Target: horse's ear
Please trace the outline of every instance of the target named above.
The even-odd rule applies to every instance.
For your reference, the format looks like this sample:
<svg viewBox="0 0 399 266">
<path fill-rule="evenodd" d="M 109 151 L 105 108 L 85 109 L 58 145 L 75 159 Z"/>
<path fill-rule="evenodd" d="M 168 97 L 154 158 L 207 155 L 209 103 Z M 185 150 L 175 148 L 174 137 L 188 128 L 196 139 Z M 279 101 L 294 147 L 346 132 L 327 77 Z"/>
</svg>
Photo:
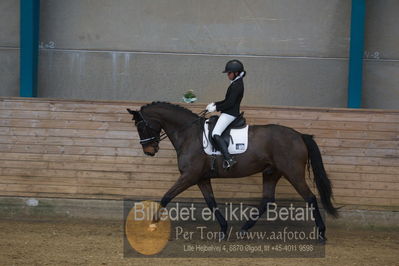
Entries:
<svg viewBox="0 0 399 266">
<path fill-rule="evenodd" d="M 138 121 L 139 117 L 139 112 L 138 111 L 134 111 L 130 109 L 127 109 L 128 112 L 133 115 L 133 119 L 131 120 L 134 120 Z"/>
<path fill-rule="evenodd" d="M 132 111 L 132 110 L 128 108 L 127 110 L 130 114 L 134 115 L 137 114 L 137 111 Z"/>
</svg>

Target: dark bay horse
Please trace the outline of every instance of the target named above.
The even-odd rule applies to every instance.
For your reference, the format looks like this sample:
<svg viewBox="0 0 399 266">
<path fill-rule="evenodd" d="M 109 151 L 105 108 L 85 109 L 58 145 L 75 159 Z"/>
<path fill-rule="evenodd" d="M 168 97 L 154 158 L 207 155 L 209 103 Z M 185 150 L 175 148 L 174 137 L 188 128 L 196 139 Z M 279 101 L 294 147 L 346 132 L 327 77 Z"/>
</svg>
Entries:
<svg viewBox="0 0 399 266">
<path fill-rule="evenodd" d="M 328 214 L 337 217 L 337 210 L 331 202 L 332 194 L 332 188 L 324 167 L 318 146 L 311 135 L 302 134 L 289 127 L 277 125 L 254 125 L 249 127 L 248 138 L 248 151 L 234 156 L 238 163 L 227 172 L 222 166 L 222 158 L 217 155 L 216 166 L 217 177 L 211 169 L 211 157 L 203 151 L 202 140 L 202 134 L 204 118 L 181 106 L 163 102 L 154 102 L 143 107 L 138 111 L 127 110 L 133 116 L 140 138 L 140 142 L 146 155 L 153 156 L 158 152 L 162 129 L 173 145 L 177 153 L 178 165 L 180 176 L 174 185 L 166 192 L 161 201 L 160 205 L 165 208 L 169 202 L 179 194 L 194 185 L 198 185 L 208 206 L 214 213 L 221 227 L 221 231 L 226 234 L 228 225 L 225 219 L 217 207 L 211 184 L 211 178 L 235 178 L 249 176 L 259 172 L 263 172 L 263 192 L 262 199 L 258 207 L 258 215 L 255 219 L 247 221 L 242 228 L 242 232 L 250 229 L 267 209 L 268 203 L 275 202 L 275 189 L 280 177 L 285 177 L 313 210 L 313 216 L 319 231 L 319 239 L 325 240 L 325 225 L 322 219 L 315 196 L 308 186 L 305 180 L 306 167 L 307 163 L 311 164 L 314 175 L 314 179 L 323 205 Z"/>
</svg>

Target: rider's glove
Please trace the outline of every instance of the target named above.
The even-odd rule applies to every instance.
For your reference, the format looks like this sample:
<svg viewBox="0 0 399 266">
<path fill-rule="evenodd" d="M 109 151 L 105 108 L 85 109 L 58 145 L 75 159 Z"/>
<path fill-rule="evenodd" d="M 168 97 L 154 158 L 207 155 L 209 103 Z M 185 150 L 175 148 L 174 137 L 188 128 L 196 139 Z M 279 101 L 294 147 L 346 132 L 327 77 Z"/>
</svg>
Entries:
<svg viewBox="0 0 399 266">
<path fill-rule="evenodd" d="M 206 108 L 206 109 L 209 113 L 214 112 L 216 111 L 216 107 L 215 103 L 210 103 Z"/>
</svg>

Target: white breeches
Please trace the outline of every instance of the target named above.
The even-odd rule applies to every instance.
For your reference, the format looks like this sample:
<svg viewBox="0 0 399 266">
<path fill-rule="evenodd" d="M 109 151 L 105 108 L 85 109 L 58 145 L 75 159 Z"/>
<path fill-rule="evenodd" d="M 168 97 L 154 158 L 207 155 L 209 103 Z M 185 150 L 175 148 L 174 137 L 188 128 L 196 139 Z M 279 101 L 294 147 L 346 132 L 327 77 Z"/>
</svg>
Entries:
<svg viewBox="0 0 399 266">
<path fill-rule="evenodd" d="M 236 119 L 237 118 L 233 116 L 225 113 L 222 113 L 219 118 L 212 133 L 212 138 L 214 135 L 218 135 L 221 136 L 223 132 L 228 126 L 228 125 Z"/>
</svg>

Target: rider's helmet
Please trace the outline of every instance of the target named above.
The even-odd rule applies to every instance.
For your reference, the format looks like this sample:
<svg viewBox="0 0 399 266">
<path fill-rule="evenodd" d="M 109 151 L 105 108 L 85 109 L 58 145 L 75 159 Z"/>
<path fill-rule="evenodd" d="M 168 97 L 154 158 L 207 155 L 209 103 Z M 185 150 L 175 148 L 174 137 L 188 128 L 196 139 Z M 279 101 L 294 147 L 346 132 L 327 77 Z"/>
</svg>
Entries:
<svg viewBox="0 0 399 266">
<path fill-rule="evenodd" d="M 224 73 L 232 72 L 234 73 L 239 72 L 239 73 L 244 71 L 244 66 L 240 61 L 235 59 L 236 60 L 231 60 L 226 64 L 225 69 L 223 72 Z"/>
</svg>

